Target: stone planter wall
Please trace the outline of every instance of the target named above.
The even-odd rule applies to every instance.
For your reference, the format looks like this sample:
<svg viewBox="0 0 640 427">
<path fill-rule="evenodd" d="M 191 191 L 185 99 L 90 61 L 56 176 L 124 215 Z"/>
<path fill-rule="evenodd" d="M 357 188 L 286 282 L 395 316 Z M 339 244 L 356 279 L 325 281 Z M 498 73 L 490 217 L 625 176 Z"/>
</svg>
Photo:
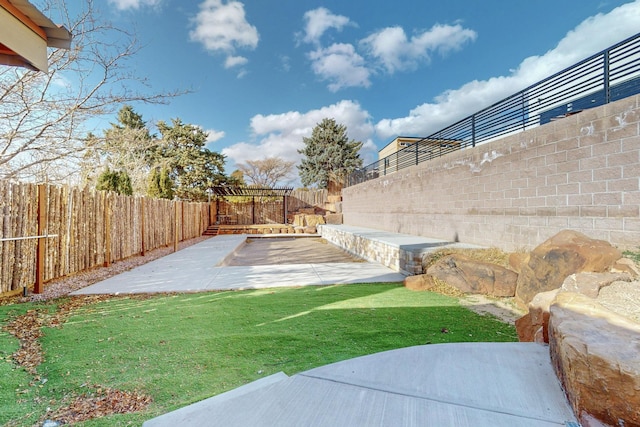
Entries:
<svg viewBox="0 0 640 427">
<path fill-rule="evenodd" d="M 422 259 L 423 249 L 419 248 L 404 248 L 400 245 L 392 242 L 377 239 L 373 237 L 350 232 L 336 227 L 319 225 L 319 232 L 324 239 L 352 254 L 372 262 L 377 262 L 403 274 L 407 275 L 422 274 Z"/>
</svg>

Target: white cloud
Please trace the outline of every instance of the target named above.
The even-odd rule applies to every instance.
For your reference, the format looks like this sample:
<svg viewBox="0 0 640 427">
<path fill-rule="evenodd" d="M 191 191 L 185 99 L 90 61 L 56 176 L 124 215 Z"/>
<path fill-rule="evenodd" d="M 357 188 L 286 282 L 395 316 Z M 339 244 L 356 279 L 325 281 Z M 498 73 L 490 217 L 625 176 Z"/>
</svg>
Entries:
<svg viewBox="0 0 640 427">
<path fill-rule="evenodd" d="M 640 23 L 640 0 L 620 6 L 606 14 L 598 14 L 585 20 L 565 36 L 554 48 L 543 55 L 526 58 L 510 75 L 496 77 L 482 81 L 472 81 L 457 89 L 446 91 L 435 98 L 433 102 L 423 104 L 412 109 L 406 117 L 391 119 L 383 119 L 376 124 L 376 134 L 384 140 L 399 135 L 412 135 L 427 136 L 512 94 L 616 43 L 637 33 Z"/>
<path fill-rule="evenodd" d="M 241 142 L 223 149 L 222 153 L 237 164 L 252 160 L 256 160 L 271 156 L 277 157 L 290 161 L 298 162 L 302 156 L 296 151 L 303 148 L 303 137 L 309 137 L 314 127 L 325 118 L 334 118 L 337 122 L 346 125 L 349 138 L 361 141 L 365 144 L 360 153 L 366 164 L 371 162 L 377 158 L 377 149 L 371 139 L 373 132 L 370 115 L 356 101 L 344 100 L 338 103 L 303 113 L 292 111 L 280 114 L 264 115 L 256 115 L 251 120 L 251 126 L 256 142 Z"/>
<path fill-rule="evenodd" d="M 208 129 L 204 131 L 207 133 L 207 137 L 206 142 L 209 143 L 213 143 L 225 137 L 225 132 L 223 131 L 219 131 L 212 129 Z"/>
<path fill-rule="evenodd" d="M 348 17 L 332 14 L 334 13 L 323 7 L 321 7 L 316 9 L 308 11 L 304 14 L 304 20 L 306 21 L 305 30 L 303 41 L 309 43 L 318 44 L 322 36 L 328 29 L 333 28 L 339 31 L 347 25 L 352 24 Z"/>
<path fill-rule="evenodd" d="M 291 59 L 289 56 L 285 55 L 281 55 L 280 57 L 281 67 L 283 71 L 288 72 L 291 70 Z"/>
<path fill-rule="evenodd" d="M 240 56 L 228 56 L 225 61 L 225 68 L 232 68 L 238 66 L 245 65 L 248 61 L 248 59 L 244 57 Z"/>
<path fill-rule="evenodd" d="M 227 68 L 246 63 L 246 58 L 234 55 L 236 49 L 242 48 L 253 50 L 258 46 L 259 36 L 257 29 L 246 20 L 243 2 L 231 1 L 225 4 L 220 0 L 205 0 L 200 5 L 200 10 L 194 19 L 195 27 L 190 33 L 190 40 L 201 43 L 209 52 L 224 52 L 228 56 L 225 64 Z"/>
<path fill-rule="evenodd" d="M 312 62 L 312 68 L 314 72 L 324 80 L 330 81 L 328 87 L 333 93 L 345 87 L 369 87 L 371 83 L 369 79 L 370 72 L 365 63 L 364 58 L 357 54 L 353 45 L 349 44 L 334 44 L 327 48 L 319 48 L 309 53 L 308 55 Z"/>
<path fill-rule="evenodd" d="M 109 0 L 109 4 L 110 3 L 115 5 L 117 9 L 121 10 L 134 9 L 138 9 L 144 6 L 158 6 L 163 0 Z"/>
<path fill-rule="evenodd" d="M 305 12 L 304 19 L 306 23 L 302 41 L 315 45 L 315 49 L 307 54 L 311 60 L 313 72 L 322 79 L 330 82 L 328 88 L 333 92 L 349 87 L 369 87 L 376 63 L 390 73 L 403 69 L 415 69 L 420 62 L 428 62 L 434 53 L 444 54 L 450 51 L 460 49 L 462 45 L 476 39 L 476 33 L 459 25 L 436 25 L 429 30 L 417 33 L 409 40 L 402 27 L 389 27 L 375 33 L 360 41 L 359 46 L 373 62 L 369 64 L 364 56 L 357 52 L 353 44 L 347 43 L 335 43 L 327 47 L 320 46 L 320 40 L 327 30 L 333 28 L 341 31 L 346 25 L 356 25 L 347 17 L 334 14 L 326 8 L 322 7 Z"/>
<path fill-rule="evenodd" d="M 428 62 L 435 51 L 442 55 L 452 51 L 461 49 L 464 44 L 476 39 L 477 33 L 458 24 L 454 25 L 444 25 L 436 24 L 430 30 L 417 33 L 409 40 L 403 28 L 399 27 L 387 27 L 361 40 L 361 44 L 371 56 L 381 63 L 382 67 L 390 74 L 403 69 L 415 70 L 419 62 Z"/>
</svg>

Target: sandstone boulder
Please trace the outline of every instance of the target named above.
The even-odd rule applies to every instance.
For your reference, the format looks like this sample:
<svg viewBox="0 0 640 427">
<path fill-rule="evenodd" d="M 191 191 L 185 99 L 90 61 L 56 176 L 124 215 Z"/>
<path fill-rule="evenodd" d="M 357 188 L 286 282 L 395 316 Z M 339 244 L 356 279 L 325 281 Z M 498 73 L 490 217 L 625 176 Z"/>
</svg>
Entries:
<svg viewBox="0 0 640 427">
<path fill-rule="evenodd" d="M 633 277 L 640 277 L 640 270 L 634 261 L 630 259 L 626 258 L 622 258 L 615 262 L 615 263 L 612 267 L 612 271 L 617 272 L 624 272 L 629 273 Z"/>
<path fill-rule="evenodd" d="M 295 215 L 294 216 L 293 223 L 294 227 L 302 227 L 305 225 L 304 222 L 305 215 L 303 214 L 297 214 Z"/>
<path fill-rule="evenodd" d="M 452 254 L 446 256 L 439 260 L 428 268 L 427 273 L 441 280 L 465 293 L 472 293 L 503 297 L 514 296 L 517 277 L 517 273 L 497 265 L 473 260 L 461 254 Z"/>
<path fill-rule="evenodd" d="M 532 341 L 542 343 L 548 343 L 548 331 L 549 309 L 559 292 L 573 292 L 580 293 L 591 298 L 598 298 L 601 289 L 604 290 L 614 283 L 631 281 L 631 277 L 625 273 L 579 273 L 568 276 L 560 288 L 550 291 L 538 293 L 528 305 L 529 313 L 516 321 L 516 328 L 520 342 L 527 342 Z"/>
<path fill-rule="evenodd" d="M 564 230 L 549 239 L 537 247 L 531 252 L 522 268 L 517 281 L 516 300 L 520 305 L 525 306 L 531 301 L 536 294 L 558 288 L 561 286 L 566 277 L 574 273 L 583 272 L 605 272 L 621 257 L 621 253 L 606 241 L 592 239 L 576 231 Z"/>
<path fill-rule="evenodd" d="M 582 272 L 584 273 L 573 274 L 567 277 L 564 281 L 561 288 L 562 292 L 573 292 L 581 294 L 591 298 L 597 298 L 602 288 L 607 287 L 613 283 L 619 281 L 623 281 L 627 282 L 631 281 L 631 277 L 625 273 L 613 273 L 609 272 L 603 273 L 596 273 Z"/>
<path fill-rule="evenodd" d="M 535 296 L 528 306 L 529 312 L 515 322 L 516 329 L 518 336 L 520 342 L 529 342 L 548 343 L 548 326 L 550 306 L 554 301 L 560 289 L 540 293 Z"/>
<path fill-rule="evenodd" d="M 640 281 L 616 281 L 607 286 L 602 288 L 597 297 L 596 301 L 603 306 L 611 311 L 624 316 L 640 324 Z"/>
<path fill-rule="evenodd" d="M 509 254 L 509 268 L 519 274 L 521 273 L 522 267 L 528 260 L 528 254 L 523 252 L 517 252 Z"/>
<path fill-rule="evenodd" d="M 411 290 L 420 291 L 424 291 L 432 289 L 435 285 L 434 281 L 433 276 L 426 274 L 420 274 L 418 275 L 408 276 L 404 279 L 403 283 L 405 287 Z"/>
<path fill-rule="evenodd" d="M 325 220 L 322 215 L 310 214 L 297 214 L 294 216 L 293 223 L 294 227 L 315 227 L 320 224 L 325 224 Z"/>
<path fill-rule="evenodd" d="M 315 227 L 320 224 L 325 224 L 325 220 L 323 216 L 321 215 L 306 215 L 304 219 L 304 225 L 310 227 Z"/>
<path fill-rule="evenodd" d="M 556 373 L 562 384 L 575 413 L 579 415 L 585 425 L 594 419 L 612 426 L 640 426 L 640 349 L 640 324 L 605 308 L 596 301 L 583 295 L 570 292 L 560 292 L 550 310 L 549 339 L 551 357 Z"/>
<path fill-rule="evenodd" d="M 339 225 L 343 223 L 343 214 L 341 213 L 327 213 L 325 216 L 325 220 L 327 224 L 330 224 Z"/>
</svg>

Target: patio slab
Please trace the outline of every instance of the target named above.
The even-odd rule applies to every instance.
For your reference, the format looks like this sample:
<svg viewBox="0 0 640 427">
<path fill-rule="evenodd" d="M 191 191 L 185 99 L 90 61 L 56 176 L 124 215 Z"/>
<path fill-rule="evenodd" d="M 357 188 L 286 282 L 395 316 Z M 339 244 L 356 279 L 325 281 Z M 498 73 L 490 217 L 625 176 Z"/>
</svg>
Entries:
<svg viewBox="0 0 640 427">
<path fill-rule="evenodd" d="M 552 368 L 547 347 L 533 343 L 460 343 L 417 346 L 370 355 L 324 366 L 289 377 L 280 373 L 145 422 L 143 427 L 194 426 L 256 427 L 289 426 L 341 427 L 412 426 L 533 427 L 572 426 L 576 421 Z"/>
</svg>

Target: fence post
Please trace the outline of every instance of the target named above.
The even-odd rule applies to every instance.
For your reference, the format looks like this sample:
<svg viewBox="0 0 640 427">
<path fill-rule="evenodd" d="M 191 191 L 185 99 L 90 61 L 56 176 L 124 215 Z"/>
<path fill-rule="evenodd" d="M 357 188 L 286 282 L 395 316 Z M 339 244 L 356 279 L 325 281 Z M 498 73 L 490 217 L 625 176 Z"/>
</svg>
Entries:
<svg viewBox="0 0 640 427">
<path fill-rule="evenodd" d="M 178 211 L 178 201 L 173 201 L 174 207 L 174 252 L 178 252 L 178 243 L 179 235 L 178 228 L 179 224 Z"/>
<path fill-rule="evenodd" d="M 140 207 L 141 217 L 140 225 L 141 229 L 141 256 L 145 256 L 145 199 L 146 198 L 142 197 L 140 199 L 141 203 Z"/>
<path fill-rule="evenodd" d="M 111 210 L 109 193 L 105 193 L 104 221 L 105 227 L 105 259 L 103 263 L 104 267 L 109 267 L 111 262 Z"/>
<path fill-rule="evenodd" d="M 38 187 L 38 236 L 40 236 L 37 240 L 36 276 L 34 287 L 34 293 L 39 294 L 43 292 L 45 261 L 45 251 L 46 237 L 44 237 L 48 220 L 47 215 L 47 209 L 46 184 L 39 184 Z"/>
</svg>

